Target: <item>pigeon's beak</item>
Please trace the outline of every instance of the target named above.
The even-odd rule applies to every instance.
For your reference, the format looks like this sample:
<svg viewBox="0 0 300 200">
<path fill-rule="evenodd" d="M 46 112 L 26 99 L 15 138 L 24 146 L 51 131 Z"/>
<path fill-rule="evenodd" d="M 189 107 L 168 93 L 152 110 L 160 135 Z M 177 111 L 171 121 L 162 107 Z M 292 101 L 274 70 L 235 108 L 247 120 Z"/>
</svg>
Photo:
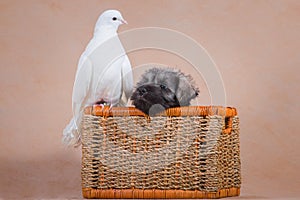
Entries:
<svg viewBox="0 0 300 200">
<path fill-rule="evenodd" d="M 119 21 L 123 24 L 128 24 L 126 20 L 122 19 L 119 19 Z"/>
</svg>

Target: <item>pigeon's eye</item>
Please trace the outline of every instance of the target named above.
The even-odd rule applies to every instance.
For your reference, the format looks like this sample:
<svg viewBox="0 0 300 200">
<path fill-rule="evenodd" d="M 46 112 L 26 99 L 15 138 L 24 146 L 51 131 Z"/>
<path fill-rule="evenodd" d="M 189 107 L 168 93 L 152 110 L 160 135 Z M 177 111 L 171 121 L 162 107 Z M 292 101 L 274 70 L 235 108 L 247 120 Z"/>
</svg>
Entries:
<svg viewBox="0 0 300 200">
<path fill-rule="evenodd" d="M 115 21 L 117 20 L 117 17 L 113 17 L 112 20 Z"/>
<path fill-rule="evenodd" d="M 167 86 L 164 85 L 160 85 L 160 88 L 165 90 L 166 88 L 167 90 Z"/>
</svg>

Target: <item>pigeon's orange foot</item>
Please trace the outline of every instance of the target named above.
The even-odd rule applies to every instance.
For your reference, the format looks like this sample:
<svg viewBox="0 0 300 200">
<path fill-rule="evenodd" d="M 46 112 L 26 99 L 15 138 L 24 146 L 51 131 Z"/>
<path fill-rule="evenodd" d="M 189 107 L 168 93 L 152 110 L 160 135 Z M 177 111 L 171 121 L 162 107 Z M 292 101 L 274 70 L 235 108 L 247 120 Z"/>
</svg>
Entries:
<svg viewBox="0 0 300 200">
<path fill-rule="evenodd" d="M 109 106 L 109 112 L 113 106 L 113 105 L 107 102 L 102 99 L 101 100 L 96 102 L 94 105 L 95 106 L 100 106 L 102 109 L 103 112 L 104 107 Z"/>
</svg>

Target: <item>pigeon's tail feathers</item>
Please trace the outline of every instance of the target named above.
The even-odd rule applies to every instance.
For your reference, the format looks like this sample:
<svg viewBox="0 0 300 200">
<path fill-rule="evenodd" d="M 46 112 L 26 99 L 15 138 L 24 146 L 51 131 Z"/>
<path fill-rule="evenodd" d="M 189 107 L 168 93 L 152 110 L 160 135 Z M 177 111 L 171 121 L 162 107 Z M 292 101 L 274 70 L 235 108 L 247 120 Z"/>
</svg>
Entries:
<svg viewBox="0 0 300 200">
<path fill-rule="evenodd" d="M 74 118 L 73 118 L 63 131 L 62 143 L 67 146 L 71 146 L 78 147 L 81 143 L 81 138 L 80 136 L 78 127 L 76 125 Z"/>
</svg>

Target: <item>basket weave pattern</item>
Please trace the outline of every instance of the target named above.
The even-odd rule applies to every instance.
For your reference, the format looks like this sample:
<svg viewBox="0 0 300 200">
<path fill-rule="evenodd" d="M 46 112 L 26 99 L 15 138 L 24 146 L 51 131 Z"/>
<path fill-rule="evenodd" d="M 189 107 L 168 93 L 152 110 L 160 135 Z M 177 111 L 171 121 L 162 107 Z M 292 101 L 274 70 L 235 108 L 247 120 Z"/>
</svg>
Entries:
<svg viewBox="0 0 300 200">
<path fill-rule="evenodd" d="M 169 109 L 166 113 L 153 117 L 147 117 L 137 110 L 125 108 L 115 108 L 111 111 L 107 110 L 102 111 L 97 107 L 89 107 L 85 113 L 82 134 L 82 184 L 84 197 L 91 198 L 173 198 L 200 198 L 215 198 L 238 195 L 240 186 L 239 120 L 234 109 L 229 108 L 225 109 L 208 107 L 186 107 Z"/>
</svg>

